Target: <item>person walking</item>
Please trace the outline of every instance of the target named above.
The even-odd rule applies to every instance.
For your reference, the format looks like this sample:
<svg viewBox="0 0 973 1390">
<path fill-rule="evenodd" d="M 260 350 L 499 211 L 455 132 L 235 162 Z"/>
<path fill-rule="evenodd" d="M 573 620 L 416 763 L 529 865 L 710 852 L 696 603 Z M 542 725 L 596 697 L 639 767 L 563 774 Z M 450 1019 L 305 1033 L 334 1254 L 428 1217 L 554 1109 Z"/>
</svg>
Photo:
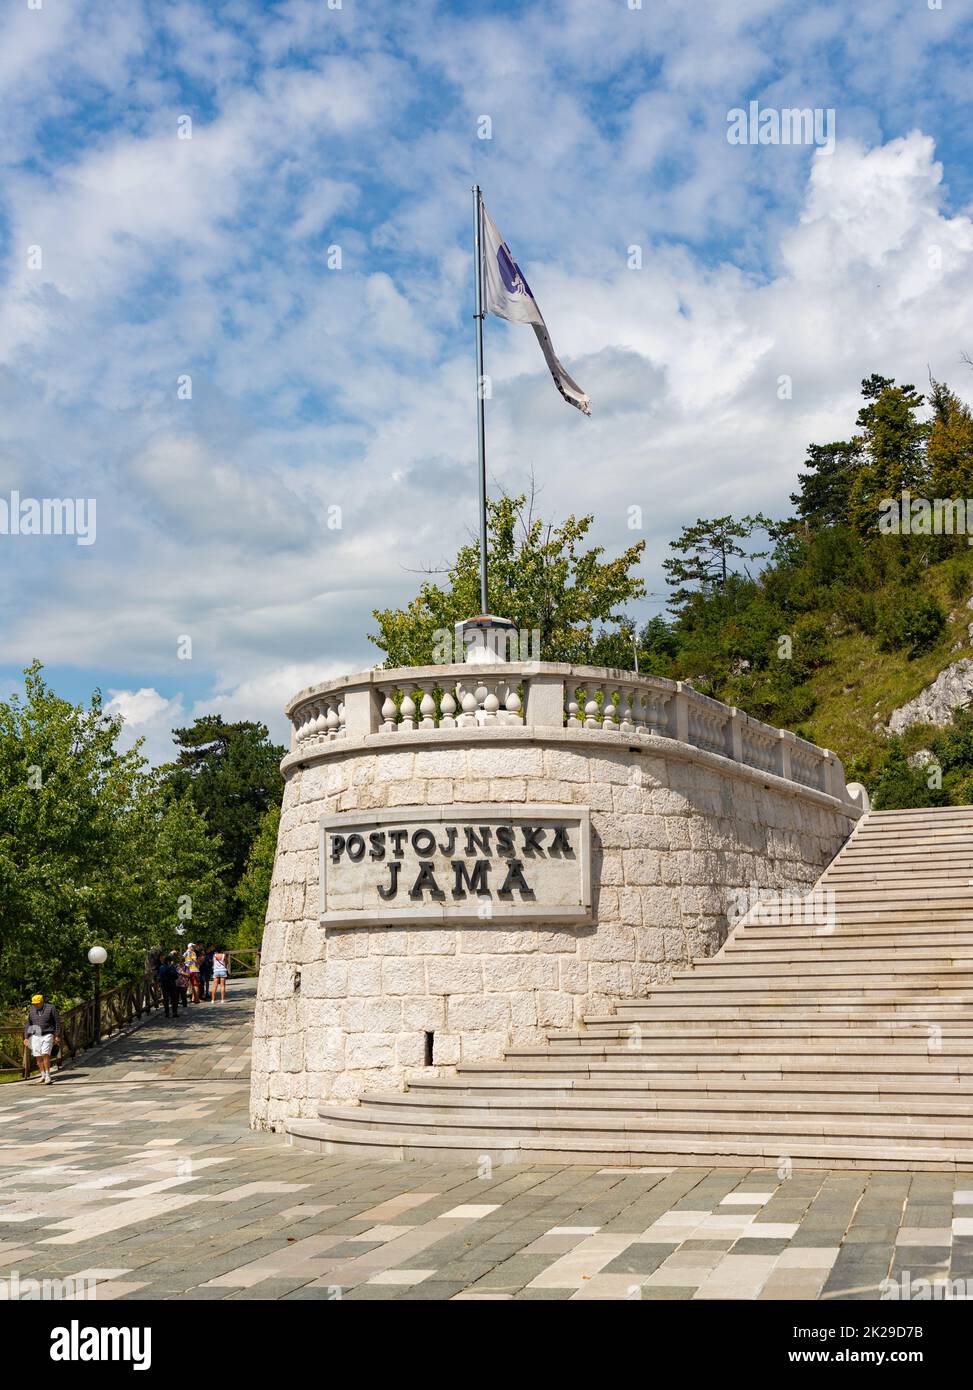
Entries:
<svg viewBox="0 0 973 1390">
<path fill-rule="evenodd" d="M 221 947 L 214 952 L 213 959 L 213 982 L 212 1003 L 219 997 L 221 1002 L 225 1002 L 226 981 L 229 975 L 229 958 L 225 948 Z"/>
<path fill-rule="evenodd" d="M 188 1000 L 189 976 L 183 956 L 176 949 L 170 954 L 177 973 L 177 990 L 180 1004 L 184 1010 L 188 1010 Z"/>
<path fill-rule="evenodd" d="M 213 957 L 216 948 L 212 945 L 207 945 L 200 959 L 200 976 L 201 996 L 203 1000 L 210 1001 L 211 995 L 211 987 L 213 975 Z"/>
<path fill-rule="evenodd" d="M 200 986 L 199 961 L 196 945 L 190 941 L 185 954 L 185 964 L 188 977 L 190 996 L 193 1003 L 200 1003 Z"/>
<path fill-rule="evenodd" d="M 176 965 L 172 958 L 163 958 L 158 969 L 158 978 L 161 990 L 166 1018 L 173 1017 L 178 1017 L 178 973 Z"/>
<path fill-rule="evenodd" d="M 37 1061 L 41 1084 L 52 1084 L 50 1065 L 52 1048 L 60 1043 L 60 1019 L 54 1004 L 45 1003 L 44 996 L 39 993 L 33 996 L 24 1029 L 25 1046 L 29 1045 L 33 1058 Z"/>
</svg>

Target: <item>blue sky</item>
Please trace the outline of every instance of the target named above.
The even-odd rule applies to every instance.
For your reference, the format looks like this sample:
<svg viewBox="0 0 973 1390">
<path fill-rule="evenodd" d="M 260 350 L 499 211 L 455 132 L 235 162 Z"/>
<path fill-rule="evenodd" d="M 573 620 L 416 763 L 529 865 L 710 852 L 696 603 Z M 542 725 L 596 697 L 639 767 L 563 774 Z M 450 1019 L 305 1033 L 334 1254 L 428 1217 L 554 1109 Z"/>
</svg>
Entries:
<svg viewBox="0 0 973 1390">
<path fill-rule="evenodd" d="M 848 433 L 860 377 L 874 370 L 923 383 L 929 368 L 970 397 L 972 246 L 971 0 L 862 0 L 854 5 L 755 0 L 571 0 L 548 3 L 211 3 L 150 4 L 44 0 L 40 10 L 8 5 L 1 20 L 0 84 L 5 115 L 0 210 L 0 495 L 95 497 L 97 544 L 79 548 L 70 537 L 0 537 L 0 674 L 7 689 L 33 655 L 43 659 L 57 688 L 77 698 L 98 684 L 157 758 L 168 752 L 167 729 L 205 709 L 267 720 L 281 737 L 283 700 L 307 682 L 371 664 L 370 611 L 411 598 L 420 568 L 450 558 L 476 522 L 469 188 L 475 178 L 538 296 L 558 352 L 593 400 L 590 421 L 559 400 L 529 331 L 492 320 L 487 327 L 489 470 L 498 487 L 522 488 L 533 468 L 547 512 L 594 511 L 598 541 L 614 549 L 632 543 L 628 507 L 643 507 L 648 588 L 658 593 L 667 541 L 699 516 L 758 509 L 782 514 L 807 443 Z M 727 144 L 727 111 L 748 104 L 834 108 L 836 149 Z M 343 508 L 340 531 L 325 525 L 331 505 Z M 780 375 L 792 377 L 792 399 L 777 398 Z M 642 247 L 642 270 L 628 268 L 629 246 Z M 176 655 L 183 635 L 193 638 L 191 662 Z M 341 246 L 341 270 L 326 266 L 332 245 Z"/>
</svg>

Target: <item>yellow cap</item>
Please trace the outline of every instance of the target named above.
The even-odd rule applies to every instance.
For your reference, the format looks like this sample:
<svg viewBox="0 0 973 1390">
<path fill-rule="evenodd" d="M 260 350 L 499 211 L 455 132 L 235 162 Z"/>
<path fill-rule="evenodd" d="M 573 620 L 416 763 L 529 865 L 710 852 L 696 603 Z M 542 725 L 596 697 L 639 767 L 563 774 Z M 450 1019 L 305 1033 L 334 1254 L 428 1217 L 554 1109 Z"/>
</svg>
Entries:
<svg viewBox="0 0 973 1390">
<path fill-rule="evenodd" d="M 43 995 L 38 993 L 32 996 L 31 1002 L 33 1005 L 37 1005 L 43 1003 Z"/>
</svg>

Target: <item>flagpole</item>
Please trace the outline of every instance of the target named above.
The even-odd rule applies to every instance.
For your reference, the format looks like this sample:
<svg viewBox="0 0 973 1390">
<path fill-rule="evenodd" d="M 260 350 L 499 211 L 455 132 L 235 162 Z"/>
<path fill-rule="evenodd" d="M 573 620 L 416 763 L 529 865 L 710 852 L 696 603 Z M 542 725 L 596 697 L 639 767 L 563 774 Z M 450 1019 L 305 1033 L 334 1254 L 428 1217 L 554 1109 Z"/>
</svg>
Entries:
<svg viewBox="0 0 973 1390">
<path fill-rule="evenodd" d="M 474 316 L 476 327 L 477 423 L 479 480 L 480 568 L 480 591 L 481 613 L 488 614 L 487 587 L 487 526 L 484 391 L 483 332 L 482 235 L 482 196 L 480 186 L 473 186 L 474 208 L 475 311 Z"/>
</svg>

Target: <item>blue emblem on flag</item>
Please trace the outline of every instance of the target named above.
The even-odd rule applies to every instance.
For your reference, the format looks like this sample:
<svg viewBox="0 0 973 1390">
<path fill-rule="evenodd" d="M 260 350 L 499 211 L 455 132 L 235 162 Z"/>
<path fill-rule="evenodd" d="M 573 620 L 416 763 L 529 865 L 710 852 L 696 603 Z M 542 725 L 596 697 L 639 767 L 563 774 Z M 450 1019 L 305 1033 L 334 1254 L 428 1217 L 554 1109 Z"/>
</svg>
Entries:
<svg viewBox="0 0 973 1390">
<path fill-rule="evenodd" d="M 521 270 L 510 254 L 506 244 L 501 243 L 497 252 L 497 260 L 500 273 L 505 287 L 510 294 L 519 294 L 533 299 L 533 294 Z"/>
</svg>

